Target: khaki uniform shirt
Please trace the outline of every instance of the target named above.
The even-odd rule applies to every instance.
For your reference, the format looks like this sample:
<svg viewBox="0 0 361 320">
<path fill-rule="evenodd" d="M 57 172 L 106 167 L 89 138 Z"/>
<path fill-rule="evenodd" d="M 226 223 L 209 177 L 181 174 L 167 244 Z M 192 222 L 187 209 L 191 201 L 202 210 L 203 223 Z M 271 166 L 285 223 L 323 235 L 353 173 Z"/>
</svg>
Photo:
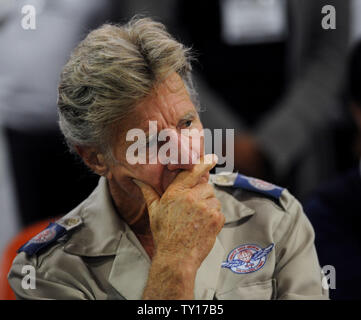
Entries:
<svg viewBox="0 0 361 320">
<path fill-rule="evenodd" d="M 228 187 L 215 187 L 216 196 L 221 202 L 226 221 L 224 227 L 217 237 L 214 247 L 201 265 L 196 276 L 194 293 L 196 299 L 328 299 L 328 293 L 321 285 L 322 275 L 314 245 L 314 232 L 299 203 L 287 190 L 283 190 L 278 202 L 259 193 Z M 38 236 L 36 242 L 46 246 L 35 253 L 30 255 L 23 251 L 18 254 L 7 278 L 18 299 L 141 299 L 146 283 L 151 262 L 149 257 L 135 235 L 126 223 L 117 215 L 113 206 L 106 179 L 102 177 L 97 187 L 89 197 L 56 223 L 66 229 L 66 233 L 53 241 L 49 241 L 49 233 Z M 27 273 L 22 273 L 25 264 L 35 267 L 35 288 L 23 289 L 22 281 Z"/>
</svg>

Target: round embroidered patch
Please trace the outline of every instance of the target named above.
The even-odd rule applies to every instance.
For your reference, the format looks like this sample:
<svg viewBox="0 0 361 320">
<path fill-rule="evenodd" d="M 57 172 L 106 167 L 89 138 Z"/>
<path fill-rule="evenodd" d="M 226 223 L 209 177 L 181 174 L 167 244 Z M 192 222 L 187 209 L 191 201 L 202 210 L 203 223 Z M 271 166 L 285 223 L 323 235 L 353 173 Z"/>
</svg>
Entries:
<svg viewBox="0 0 361 320">
<path fill-rule="evenodd" d="M 226 261 L 222 263 L 221 267 L 231 269 L 234 273 L 243 274 L 254 272 L 262 268 L 265 264 L 267 259 L 267 255 L 273 250 L 274 245 L 273 243 L 263 249 L 260 246 L 252 244 L 245 244 L 238 247 L 232 250 L 229 254 Z"/>
<path fill-rule="evenodd" d="M 45 229 L 33 238 L 31 239 L 30 243 L 37 243 L 35 244 L 44 243 L 50 241 L 55 238 L 57 234 L 54 226 L 49 228 Z"/>
<path fill-rule="evenodd" d="M 269 191 L 275 189 L 276 187 L 276 186 L 272 184 L 262 180 L 254 178 L 249 178 L 248 180 L 250 184 L 254 187 L 258 189 L 263 190 Z"/>
</svg>

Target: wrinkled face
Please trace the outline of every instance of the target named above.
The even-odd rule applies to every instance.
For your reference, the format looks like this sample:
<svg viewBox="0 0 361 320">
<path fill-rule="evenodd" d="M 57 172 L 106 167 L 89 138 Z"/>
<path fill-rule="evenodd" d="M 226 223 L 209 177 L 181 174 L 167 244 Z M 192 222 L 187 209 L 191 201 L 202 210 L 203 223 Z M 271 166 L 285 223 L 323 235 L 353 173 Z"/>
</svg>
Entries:
<svg viewBox="0 0 361 320">
<path fill-rule="evenodd" d="M 110 168 L 113 180 L 117 186 L 131 198 L 142 199 L 139 189 L 132 180 L 134 178 L 150 185 L 161 196 L 181 170 L 190 170 L 194 164 L 204 152 L 203 138 L 199 135 L 193 135 L 189 139 L 186 131 L 181 129 L 187 129 L 202 133 L 203 128 L 196 110 L 191 100 L 182 80 L 178 74 L 174 73 L 170 76 L 154 90 L 152 95 L 148 97 L 136 106 L 133 114 L 123 121 L 113 148 L 113 153 L 118 163 Z M 146 148 L 136 153 L 139 157 L 144 150 L 146 154 L 146 163 L 131 164 L 127 158 L 127 153 L 136 140 L 126 141 L 127 132 L 135 128 L 143 130 L 147 141 Z M 153 136 L 149 126 L 149 121 L 156 121 L 158 135 L 162 130 L 167 138 L 163 141 L 158 141 L 157 135 Z M 174 148 L 172 154 L 160 152 L 163 146 L 163 150 Z M 150 150 L 158 152 L 155 157 Z M 167 162 L 164 156 L 172 161 Z"/>
</svg>

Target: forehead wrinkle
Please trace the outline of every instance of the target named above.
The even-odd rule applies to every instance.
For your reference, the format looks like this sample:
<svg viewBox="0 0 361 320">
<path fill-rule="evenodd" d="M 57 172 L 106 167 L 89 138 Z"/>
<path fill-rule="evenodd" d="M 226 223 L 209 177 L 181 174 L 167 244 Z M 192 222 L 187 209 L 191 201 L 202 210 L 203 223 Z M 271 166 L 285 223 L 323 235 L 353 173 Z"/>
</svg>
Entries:
<svg viewBox="0 0 361 320">
<path fill-rule="evenodd" d="M 176 107 L 177 103 L 172 103 L 172 98 L 166 94 L 160 96 L 160 101 L 161 107 L 160 109 L 164 122 L 170 125 L 172 122 L 175 123 L 177 114 Z"/>
<path fill-rule="evenodd" d="M 156 95 L 153 95 L 149 97 L 149 98 L 142 106 L 142 118 L 143 118 L 140 123 L 143 128 L 146 128 L 145 132 L 147 133 L 149 128 L 149 122 L 152 121 L 157 121 L 157 130 L 160 131 L 162 126 L 161 125 L 162 122 L 166 122 L 163 114 L 163 110 L 157 99 Z"/>
<path fill-rule="evenodd" d="M 192 110 L 184 113 L 178 117 L 177 114 L 181 112 L 177 110 L 182 110 L 182 106 L 184 105 L 184 109 L 188 107 L 192 107 L 192 109 L 195 109 L 193 104 L 181 78 L 178 75 L 178 78 L 171 80 L 171 84 L 169 85 L 166 83 L 156 94 L 162 110 L 167 110 L 169 113 L 171 118 L 175 124 L 186 114 L 191 112 L 196 113 Z M 178 84 L 178 86 L 175 85 Z"/>
<path fill-rule="evenodd" d="M 193 104 L 190 99 L 189 94 L 184 85 L 183 81 L 179 75 L 175 73 L 154 88 L 151 94 L 138 104 L 135 108 L 135 114 L 128 120 L 138 128 L 143 129 L 146 134 L 149 132 L 149 121 L 157 121 L 157 130 L 159 131 L 163 128 L 174 126 L 175 128 L 179 121 L 185 116 L 192 113 L 196 116 L 197 112 L 196 112 Z M 189 109 L 187 111 L 183 112 L 181 111 L 186 109 Z"/>
<path fill-rule="evenodd" d="M 149 101 L 149 104 L 157 108 L 152 108 L 152 111 L 157 114 L 155 117 L 149 116 L 144 120 L 145 122 L 153 120 L 157 120 L 158 129 L 160 130 L 163 126 L 164 127 L 176 126 L 179 120 L 183 114 L 180 114 L 182 104 L 189 105 L 189 101 L 187 101 L 188 96 L 180 95 L 177 91 L 177 93 L 170 92 L 164 86 L 157 89 L 152 97 Z"/>
<path fill-rule="evenodd" d="M 168 90 L 169 91 L 173 93 L 176 93 L 184 88 L 185 90 L 185 86 L 184 83 L 182 79 L 177 73 L 173 73 L 167 78 L 165 82 L 161 84 L 161 85 L 165 86 Z"/>
</svg>

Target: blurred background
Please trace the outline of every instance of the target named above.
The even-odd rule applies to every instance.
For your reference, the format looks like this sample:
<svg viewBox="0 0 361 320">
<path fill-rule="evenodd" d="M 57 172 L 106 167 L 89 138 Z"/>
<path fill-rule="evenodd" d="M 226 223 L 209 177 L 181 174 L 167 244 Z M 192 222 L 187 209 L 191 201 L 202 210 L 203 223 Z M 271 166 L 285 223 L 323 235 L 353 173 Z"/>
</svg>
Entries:
<svg viewBox="0 0 361 320">
<path fill-rule="evenodd" d="M 287 188 L 300 200 L 316 231 L 316 243 L 321 265 L 335 265 L 337 272 L 337 288 L 330 293 L 334 299 L 361 298 L 361 274 L 348 272 L 350 264 L 361 262 L 361 238 L 356 227 L 360 221 L 361 211 L 357 198 L 361 196 L 360 161 L 361 141 L 359 137 L 361 101 L 360 54 L 356 49 L 361 37 L 361 0 L 153 0 L 0 0 L 0 252 L 5 252 L 14 237 L 24 228 L 49 218 L 64 215 L 89 195 L 97 183 L 97 178 L 69 153 L 58 128 L 56 106 L 58 77 L 74 46 L 92 29 L 106 22 L 123 23 L 136 14 L 144 14 L 164 23 L 172 35 L 186 45 L 192 47 L 197 59 L 194 65 L 194 77 L 203 111 L 201 117 L 205 128 L 234 128 L 236 132 L 235 145 L 235 169 L 244 174 L 268 180 Z M 29 28 L 28 10 L 22 11 L 27 4 L 35 8 L 35 25 Z M 346 258 L 339 258 L 340 250 L 347 253 Z"/>
</svg>

